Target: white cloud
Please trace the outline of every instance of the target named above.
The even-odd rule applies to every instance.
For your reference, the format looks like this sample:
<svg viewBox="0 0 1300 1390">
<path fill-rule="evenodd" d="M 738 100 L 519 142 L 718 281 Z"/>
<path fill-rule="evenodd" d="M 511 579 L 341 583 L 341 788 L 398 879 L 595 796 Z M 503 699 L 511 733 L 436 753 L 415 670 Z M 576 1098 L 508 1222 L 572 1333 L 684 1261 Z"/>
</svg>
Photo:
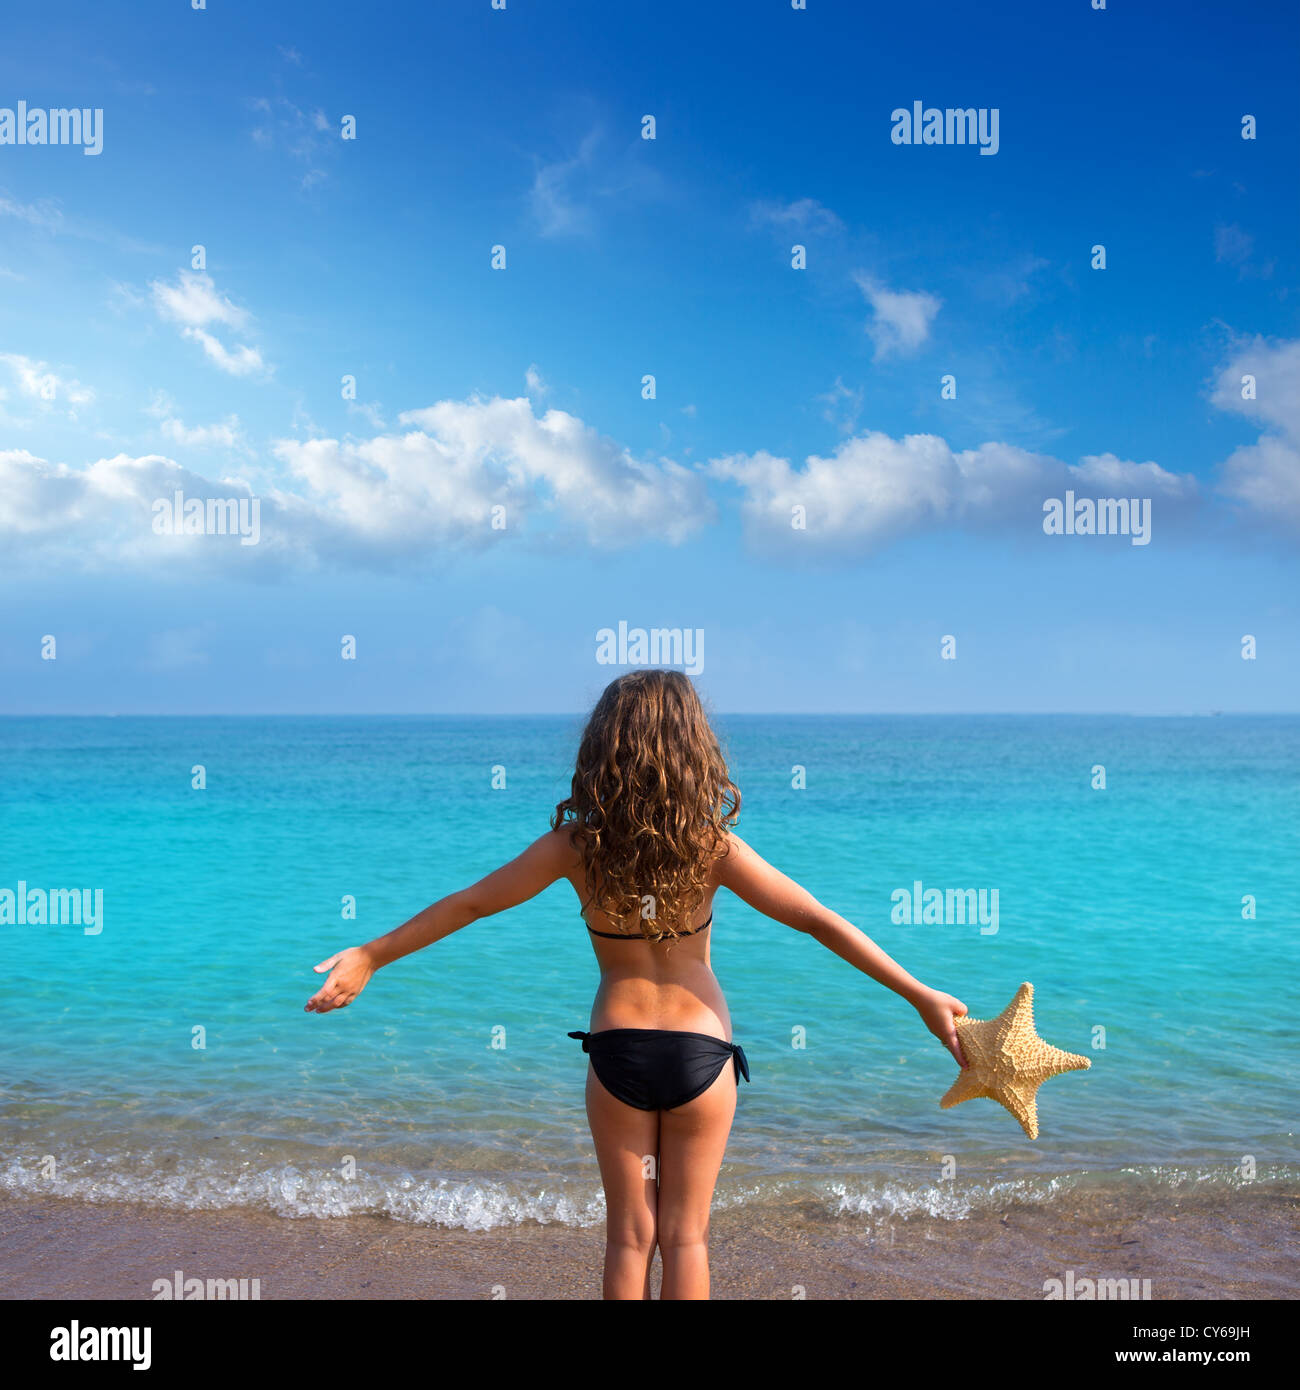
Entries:
<svg viewBox="0 0 1300 1390">
<path fill-rule="evenodd" d="M 943 302 L 929 292 L 890 290 L 863 272 L 853 272 L 853 278 L 872 308 L 873 317 L 866 328 L 876 346 L 875 359 L 880 360 L 891 354 L 905 355 L 917 351 L 928 339 L 931 325 Z"/>
<path fill-rule="evenodd" d="M 250 99 L 246 105 L 257 114 L 258 120 L 250 133 L 254 143 L 267 150 L 282 150 L 307 166 L 299 186 L 308 190 L 329 177 L 319 162 L 337 153 L 338 143 L 334 128 L 326 114 L 320 109 L 306 110 L 281 94 L 271 99 L 260 97 Z M 294 50 L 280 50 L 288 60 L 301 65 L 300 57 Z"/>
<path fill-rule="evenodd" d="M 110 228 L 68 219 L 57 202 L 49 199 L 42 199 L 35 203 L 22 203 L 0 190 L 0 215 L 14 218 L 38 230 L 58 236 L 70 236 L 106 244 L 126 253 L 156 255 L 164 254 L 163 248 L 122 235 Z"/>
<path fill-rule="evenodd" d="M 1240 278 L 1271 278 L 1276 263 L 1272 260 L 1257 264 L 1254 259 L 1254 237 L 1236 224 L 1217 225 L 1214 234 L 1215 260 L 1220 263 L 1225 263 L 1236 267 Z"/>
<path fill-rule="evenodd" d="M 402 414 L 401 423 L 418 426 L 441 457 L 447 458 L 482 487 L 489 478 L 540 502 L 530 503 L 581 527 L 595 546 L 613 547 L 650 538 L 677 545 L 714 517 L 701 475 L 665 458 L 653 464 L 635 459 L 627 449 L 566 412 L 550 408 L 539 419 L 527 398 L 444 401 L 430 408 Z"/>
<path fill-rule="evenodd" d="M 112 312 L 119 315 L 146 308 L 148 301 L 135 287 L 123 282 L 115 281 L 111 283 L 108 297 L 105 302 Z"/>
<path fill-rule="evenodd" d="M 532 364 L 527 369 L 525 375 L 525 382 L 527 391 L 530 396 L 542 397 L 549 393 L 549 389 L 536 365 Z"/>
<path fill-rule="evenodd" d="M 1235 451 L 1224 464 L 1222 492 L 1249 505 L 1272 520 L 1300 527 L 1300 452 L 1294 440 L 1276 436 L 1265 436 L 1255 445 L 1242 447 Z"/>
<path fill-rule="evenodd" d="M 196 448 L 221 448 L 234 451 L 242 446 L 237 416 L 230 416 L 223 423 L 188 427 L 179 418 L 164 418 L 160 424 L 160 430 L 166 438 L 185 447 Z"/>
<path fill-rule="evenodd" d="M 670 460 L 641 461 L 570 414 L 552 409 L 539 418 L 527 399 L 447 401 L 401 416 L 408 433 L 358 440 L 282 439 L 273 451 L 288 473 L 282 485 L 261 489 L 261 542 L 256 547 L 227 547 L 210 537 L 155 537 L 151 529 L 153 502 L 181 490 L 188 497 L 249 497 L 249 486 L 236 478 L 208 479 L 161 455 L 102 459 L 81 470 L 47 462 L 23 450 L 0 454 L 0 541 L 8 553 L 45 553 L 72 565 L 151 563 L 183 553 L 197 560 L 251 567 L 271 563 L 393 566 L 524 534 L 583 535 L 593 546 L 610 549 L 643 542 L 678 544 L 716 518 L 701 475 Z M 506 534 L 491 529 L 491 508 L 505 507 Z M 170 421 L 170 402 L 159 396 L 149 412 Z"/>
<path fill-rule="evenodd" d="M 43 362 L 16 353 L 0 353 L 0 362 L 9 368 L 13 381 L 22 395 L 46 410 L 59 406 L 72 407 L 87 404 L 94 399 L 94 392 L 71 376 L 62 376 Z M 68 413 L 75 419 L 75 410 Z"/>
<path fill-rule="evenodd" d="M 1236 344 L 1233 357 L 1215 378 L 1211 399 L 1218 408 L 1243 415 L 1259 424 L 1260 428 L 1271 427 L 1293 439 L 1300 438 L 1300 339 L 1275 341 L 1257 337 Z M 1255 378 L 1254 399 L 1243 398 L 1245 376 Z"/>
<path fill-rule="evenodd" d="M 248 313 L 219 292 L 209 273 L 182 270 L 175 285 L 156 280 L 149 284 L 154 304 L 160 317 L 184 326 L 202 326 L 212 323 L 224 324 L 237 329 L 244 327 L 249 319 Z"/>
<path fill-rule="evenodd" d="M 568 158 L 548 161 L 536 160 L 534 176 L 528 195 L 529 209 L 541 235 L 549 237 L 588 235 L 595 231 L 599 222 L 610 217 L 629 217 L 637 206 L 661 196 L 665 182 L 658 164 L 648 156 L 645 143 L 637 136 L 625 142 L 623 148 L 610 155 L 602 153 L 606 140 L 599 124 L 581 140 L 576 154 Z"/>
<path fill-rule="evenodd" d="M 813 199 L 805 198 L 788 203 L 768 200 L 759 200 L 750 205 L 751 221 L 757 224 L 771 226 L 782 232 L 791 231 L 803 233 L 812 232 L 834 232 L 844 227 L 841 219 L 832 211 Z"/>
<path fill-rule="evenodd" d="M 592 131 L 581 142 L 578 153 L 570 159 L 540 164 L 536 170 L 530 194 L 531 209 L 542 234 L 548 236 L 582 233 L 591 229 L 590 210 L 579 200 L 573 186 L 580 175 L 590 169 L 599 137 L 598 131 Z"/>
<path fill-rule="evenodd" d="M 57 231 L 62 229 L 64 222 L 62 211 L 57 204 L 48 199 L 32 204 L 19 202 L 6 194 L 0 192 L 0 215 L 11 217 L 43 230 Z"/>
<path fill-rule="evenodd" d="M 1031 254 L 1024 254 L 993 270 L 978 274 L 973 278 L 972 287 L 977 295 L 1000 305 L 1011 305 L 1032 292 L 1034 276 L 1051 264 L 1048 260 Z"/>
<path fill-rule="evenodd" d="M 1216 226 L 1214 234 L 1215 253 L 1216 261 L 1237 265 L 1242 265 L 1250 259 L 1254 243 L 1253 237 L 1236 224 Z"/>
<path fill-rule="evenodd" d="M 814 398 L 824 405 L 823 419 L 832 424 L 843 434 L 851 433 L 856 427 L 863 403 L 863 392 L 861 388 L 849 389 L 838 375 L 829 391 Z"/>
<path fill-rule="evenodd" d="M 708 480 L 736 486 L 747 539 L 760 550 L 790 555 L 860 555 L 918 531 L 997 528 L 1029 536 L 1041 531 L 1043 501 L 1072 489 L 1078 496 L 1151 498 L 1155 534 L 1201 504 L 1195 477 L 1103 452 L 1073 464 L 1001 442 L 956 451 L 940 436 L 862 432 L 799 464 L 765 451 L 716 458 L 702 471 L 667 458 L 643 459 L 565 411 L 538 407 L 527 398 L 472 397 L 407 412 L 398 418 L 404 432 L 353 438 L 300 437 L 280 440 L 273 451 L 284 472 L 275 484 L 262 487 L 262 543 L 228 550 L 207 545 L 208 538 L 174 538 L 162 552 L 150 526 L 152 502 L 181 488 L 187 496 L 251 496 L 247 484 L 234 478 L 208 479 L 161 455 L 117 455 L 78 469 L 46 461 L 22 449 L 0 453 L 0 546 L 9 554 L 47 553 L 68 564 L 158 563 L 158 556 L 193 555 L 197 563 L 389 566 L 421 563 L 445 553 L 523 538 L 583 538 L 595 548 L 681 543 L 717 520 Z M 1300 343 L 1245 342 L 1216 379 L 1214 402 L 1257 421 L 1263 437 L 1233 454 L 1223 469 L 1219 490 L 1275 519 L 1300 522 Z M 242 448 L 238 419 L 187 428 L 169 398 L 159 395 L 148 409 L 167 438 L 187 447 Z M 45 364 L 4 356 L 23 392 L 39 389 Z M 839 381 L 825 399 L 833 413 L 853 396 Z M 1257 399 L 1242 401 L 1239 378 L 1247 372 L 1257 379 Z M 492 508 L 505 507 L 506 533 L 491 529 Z M 806 509 L 807 531 L 790 527 L 794 507 Z"/>
<path fill-rule="evenodd" d="M 70 562 L 82 564 L 115 563 L 139 557 L 155 547 L 150 507 L 157 497 L 170 497 L 179 486 L 190 496 L 222 495 L 211 483 L 158 454 L 132 458 L 121 454 L 78 469 L 41 460 L 25 450 L 0 451 L 0 532 L 10 553 L 47 549 Z"/>
<path fill-rule="evenodd" d="M 232 375 L 245 376 L 268 371 L 259 350 L 245 344 L 237 344 L 231 349 L 208 329 L 208 325 L 219 325 L 235 330 L 247 329 L 252 317 L 218 290 L 208 272 L 181 270 L 175 285 L 153 280 L 149 286 L 155 310 L 160 318 L 178 325 L 183 336 L 200 344 L 208 358 L 220 369 Z"/>
<path fill-rule="evenodd" d="M 1247 416 L 1263 433 L 1256 443 L 1237 448 L 1223 465 L 1220 490 L 1275 520 L 1300 527 L 1300 340 L 1270 341 L 1259 337 L 1238 344 L 1233 357 L 1216 377 L 1210 398 L 1218 408 Z M 1254 380 L 1254 399 L 1243 398 L 1247 376 Z"/>
<path fill-rule="evenodd" d="M 1031 533 L 1042 525 L 1042 502 L 1071 488 L 1080 496 L 1136 496 L 1153 498 L 1157 518 L 1190 506 L 1198 492 L 1193 476 L 1171 474 L 1154 463 L 1131 463 L 1109 454 L 1084 458 L 1077 467 L 1003 443 L 987 443 L 976 449 L 955 451 L 938 435 L 910 435 L 900 439 L 872 430 L 841 443 L 830 457 L 809 456 L 801 469 L 767 452 L 718 458 L 708 466 L 712 476 L 739 484 L 742 490 L 741 512 L 748 539 L 761 548 L 802 554 L 863 553 L 922 529 L 1011 525 Z M 805 508 L 807 530 L 795 530 L 791 524 L 795 507 Z"/>
<path fill-rule="evenodd" d="M 238 345 L 232 352 L 217 338 L 202 328 L 188 327 L 182 330 L 183 336 L 200 343 L 209 359 L 222 370 L 232 375 L 245 376 L 265 371 L 266 367 L 259 351 L 246 345 Z"/>
<path fill-rule="evenodd" d="M 375 402 L 348 401 L 347 405 L 348 413 L 361 416 L 375 433 L 382 433 L 386 428 L 386 422 L 383 416 L 379 403 Z"/>
</svg>

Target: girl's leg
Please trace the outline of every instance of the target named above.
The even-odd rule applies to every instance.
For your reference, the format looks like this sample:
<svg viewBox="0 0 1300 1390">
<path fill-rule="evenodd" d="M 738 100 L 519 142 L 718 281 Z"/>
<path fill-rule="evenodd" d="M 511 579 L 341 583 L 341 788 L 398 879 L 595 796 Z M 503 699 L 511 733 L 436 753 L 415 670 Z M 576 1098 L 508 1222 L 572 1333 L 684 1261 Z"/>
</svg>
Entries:
<svg viewBox="0 0 1300 1390">
<path fill-rule="evenodd" d="M 587 1112 L 605 1193 L 607 1210 L 603 1298 L 607 1300 L 641 1300 L 650 1298 L 650 1275 L 657 1235 L 657 1192 L 656 1177 L 660 1112 L 639 1110 L 616 1099 L 603 1087 L 589 1066 L 586 1091 Z"/>
<path fill-rule="evenodd" d="M 662 1300 L 703 1300 L 709 1298 L 708 1237 L 710 1206 L 736 1107 L 737 1087 L 733 1066 L 729 1061 L 709 1089 L 685 1106 L 660 1112 L 660 1176 L 658 1200 L 658 1243 L 663 1264 Z"/>
</svg>

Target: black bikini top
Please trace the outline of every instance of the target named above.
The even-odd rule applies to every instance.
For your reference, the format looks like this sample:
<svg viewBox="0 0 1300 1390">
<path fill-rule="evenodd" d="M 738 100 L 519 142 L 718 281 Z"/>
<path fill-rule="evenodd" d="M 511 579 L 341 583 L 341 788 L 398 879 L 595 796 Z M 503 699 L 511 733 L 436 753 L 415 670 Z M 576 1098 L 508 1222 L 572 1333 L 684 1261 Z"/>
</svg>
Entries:
<svg viewBox="0 0 1300 1390">
<path fill-rule="evenodd" d="M 606 932 L 598 931 L 587 924 L 588 931 L 593 935 L 608 939 L 655 941 L 668 937 L 668 933 L 662 933 L 657 937 L 649 938 L 639 933 Z M 704 924 L 697 928 L 676 933 L 678 937 L 683 937 L 701 933 L 709 928 L 712 922 L 712 912 Z"/>
</svg>

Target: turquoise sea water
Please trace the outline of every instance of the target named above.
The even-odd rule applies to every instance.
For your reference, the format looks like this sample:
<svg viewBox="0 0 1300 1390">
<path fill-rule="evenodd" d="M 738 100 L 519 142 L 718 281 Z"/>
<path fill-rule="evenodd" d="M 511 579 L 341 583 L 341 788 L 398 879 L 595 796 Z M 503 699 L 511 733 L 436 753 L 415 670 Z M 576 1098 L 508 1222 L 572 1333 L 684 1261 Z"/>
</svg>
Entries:
<svg viewBox="0 0 1300 1390">
<path fill-rule="evenodd" d="M 303 1013 L 315 962 L 341 946 L 374 936 L 511 857 L 540 832 L 566 787 L 579 718 L 0 719 L 0 887 L 103 889 L 103 927 L 0 924 L 7 973 L 0 1028 L 0 1190 L 196 1207 L 255 1206 L 289 1215 L 385 1212 L 396 1218 L 480 1228 L 523 1220 L 598 1221 L 603 1205 L 582 1105 L 586 1059 L 566 1031 L 586 1027 L 597 969 L 568 884 L 380 972 L 356 1006 L 323 1018 Z M 746 717 L 717 720 L 745 801 L 739 833 L 919 975 L 989 1018 L 1032 980 L 1040 1034 L 1093 1060 L 1092 1070 L 1050 1079 L 1039 1093 L 1041 1138 L 1030 1144 L 1007 1113 L 987 1100 L 938 1109 L 956 1068 L 908 1006 L 805 937 L 760 917 L 724 891 L 715 903 L 714 964 L 751 1065 L 718 1193 L 721 1203 L 802 1203 L 847 1216 L 921 1212 L 940 1217 L 1115 1185 L 1211 1191 L 1296 1178 L 1294 970 L 1300 914 L 1300 718 Z M 891 895 L 920 881 L 926 888 L 998 890 L 998 926 L 893 923 Z M 343 896 L 356 897 L 358 921 L 341 920 Z M 194 765 L 206 767 L 207 790 L 190 789 Z"/>
</svg>

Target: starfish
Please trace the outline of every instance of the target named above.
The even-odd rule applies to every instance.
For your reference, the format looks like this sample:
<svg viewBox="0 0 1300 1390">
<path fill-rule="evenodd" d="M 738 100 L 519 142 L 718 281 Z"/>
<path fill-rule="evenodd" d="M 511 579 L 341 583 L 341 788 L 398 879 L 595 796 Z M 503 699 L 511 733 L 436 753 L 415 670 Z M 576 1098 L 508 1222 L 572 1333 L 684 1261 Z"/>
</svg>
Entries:
<svg viewBox="0 0 1300 1390">
<path fill-rule="evenodd" d="M 1036 1033 L 1033 1016 L 1033 985 L 1023 982 L 1012 1001 L 996 1019 L 985 1021 L 964 1017 L 956 1020 L 960 1045 L 967 1065 L 939 1103 L 945 1109 L 972 1098 L 993 1098 L 1015 1116 L 1031 1141 L 1038 1136 L 1036 1094 L 1039 1086 L 1050 1077 L 1067 1071 L 1090 1068 L 1090 1058 L 1063 1051 L 1044 1042 Z"/>
</svg>

